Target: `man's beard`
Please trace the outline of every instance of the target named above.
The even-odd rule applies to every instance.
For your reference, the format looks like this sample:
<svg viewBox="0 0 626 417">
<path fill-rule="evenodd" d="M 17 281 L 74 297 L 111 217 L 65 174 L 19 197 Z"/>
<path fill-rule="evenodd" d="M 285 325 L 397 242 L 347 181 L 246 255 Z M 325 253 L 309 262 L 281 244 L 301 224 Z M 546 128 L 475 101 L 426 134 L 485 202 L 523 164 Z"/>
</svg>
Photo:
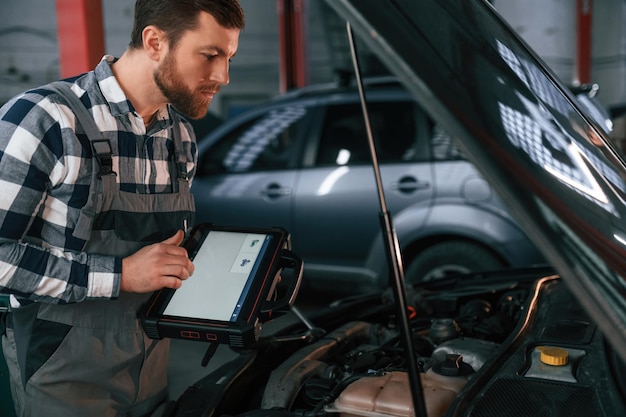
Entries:
<svg viewBox="0 0 626 417">
<path fill-rule="evenodd" d="M 165 58 L 162 64 L 156 70 L 154 74 L 155 81 L 161 92 L 177 110 L 192 119 L 199 119 L 206 115 L 211 99 L 202 94 L 201 91 L 212 91 L 216 93 L 220 86 L 210 87 L 207 86 L 194 93 L 188 89 L 176 67 L 176 61 L 171 51 Z"/>
</svg>

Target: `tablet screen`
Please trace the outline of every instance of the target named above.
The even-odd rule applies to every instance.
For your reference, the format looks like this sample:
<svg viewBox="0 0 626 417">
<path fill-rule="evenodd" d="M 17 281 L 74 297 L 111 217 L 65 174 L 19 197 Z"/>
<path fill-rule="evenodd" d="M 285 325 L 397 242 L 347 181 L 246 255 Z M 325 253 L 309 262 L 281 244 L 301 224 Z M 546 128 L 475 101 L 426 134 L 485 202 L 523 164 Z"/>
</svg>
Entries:
<svg viewBox="0 0 626 417">
<path fill-rule="evenodd" d="M 235 322 L 238 317 L 260 263 L 272 237 L 268 234 L 221 231 L 212 230 L 207 235 L 194 257 L 195 270 L 193 275 L 183 283 L 181 287 L 175 291 L 163 312 L 163 315 Z"/>
</svg>

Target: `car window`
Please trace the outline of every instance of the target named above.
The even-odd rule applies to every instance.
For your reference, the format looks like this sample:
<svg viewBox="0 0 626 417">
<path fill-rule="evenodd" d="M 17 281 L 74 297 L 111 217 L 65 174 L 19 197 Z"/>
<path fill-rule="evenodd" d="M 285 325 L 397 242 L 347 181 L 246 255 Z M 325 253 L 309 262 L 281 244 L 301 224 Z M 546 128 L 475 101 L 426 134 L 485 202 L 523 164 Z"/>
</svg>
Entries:
<svg viewBox="0 0 626 417">
<path fill-rule="evenodd" d="M 306 114 L 307 110 L 304 106 L 290 106 L 278 109 L 274 109 L 241 124 L 226 134 L 205 152 L 201 159 L 198 176 L 217 173 L 228 173 L 287 169 L 295 151 L 295 144 L 301 122 Z"/>
<path fill-rule="evenodd" d="M 362 110 L 359 103 L 348 103 L 328 106 L 323 124 L 316 162 L 317 166 L 332 165 L 346 165 L 367 163 L 371 161 Z M 368 104 L 368 109 L 372 131 L 376 146 L 379 162 L 406 162 L 424 159 L 425 155 L 419 155 L 417 144 L 415 109 L 415 104 L 409 100 L 400 102 L 375 102 Z"/>
</svg>

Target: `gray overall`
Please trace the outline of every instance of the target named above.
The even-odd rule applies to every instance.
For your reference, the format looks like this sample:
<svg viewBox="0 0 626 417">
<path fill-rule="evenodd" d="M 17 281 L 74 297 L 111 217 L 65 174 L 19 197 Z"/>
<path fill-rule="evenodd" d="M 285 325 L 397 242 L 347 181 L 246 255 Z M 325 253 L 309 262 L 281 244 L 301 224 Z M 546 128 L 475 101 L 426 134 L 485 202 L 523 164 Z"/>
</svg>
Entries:
<svg viewBox="0 0 626 417">
<path fill-rule="evenodd" d="M 20 416 L 70 417 L 107 416 L 147 416 L 167 399 L 167 365 L 169 350 L 169 340 L 156 341 L 148 338 L 143 331 L 136 313 L 151 294 L 121 293 L 117 300 L 89 301 L 65 305 L 33 303 L 11 311 L 12 324 L 3 340 L 5 354 L 11 375 L 12 394 Z M 120 191 L 110 167 L 110 155 L 96 155 L 100 163 L 100 171 L 92 185 L 90 201 L 98 201 L 95 215 L 87 213 L 83 220 L 88 219 L 83 225 L 92 223 L 89 229 L 78 227 L 74 235 L 87 234 L 91 236 L 85 248 L 86 252 L 125 257 L 144 246 L 170 237 L 185 224 L 193 225 L 194 203 L 190 190 L 184 163 L 178 123 L 173 129 L 175 153 L 171 166 L 172 194 L 134 194 Z"/>
</svg>

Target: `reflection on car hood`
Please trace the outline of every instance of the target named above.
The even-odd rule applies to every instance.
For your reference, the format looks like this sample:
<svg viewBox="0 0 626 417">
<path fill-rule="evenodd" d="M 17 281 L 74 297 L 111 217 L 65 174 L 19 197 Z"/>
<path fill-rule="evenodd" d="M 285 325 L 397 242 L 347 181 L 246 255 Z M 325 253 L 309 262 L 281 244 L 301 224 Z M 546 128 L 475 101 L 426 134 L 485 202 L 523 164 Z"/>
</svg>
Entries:
<svg viewBox="0 0 626 417">
<path fill-rule="evenodd" d="M 574 103 L 574 97 L 485 1 L 401 0 L 332 0 L 327 3 L 349 22 L 358 39 L 364 42 L 406 86 L 433 118 L 460 139 L 458 143 L 505 200 L 512 213 L 563 278 L 621 355 L 626 360 L 626 221 L 624 159 L 607 138 Z"/>
</svg>

